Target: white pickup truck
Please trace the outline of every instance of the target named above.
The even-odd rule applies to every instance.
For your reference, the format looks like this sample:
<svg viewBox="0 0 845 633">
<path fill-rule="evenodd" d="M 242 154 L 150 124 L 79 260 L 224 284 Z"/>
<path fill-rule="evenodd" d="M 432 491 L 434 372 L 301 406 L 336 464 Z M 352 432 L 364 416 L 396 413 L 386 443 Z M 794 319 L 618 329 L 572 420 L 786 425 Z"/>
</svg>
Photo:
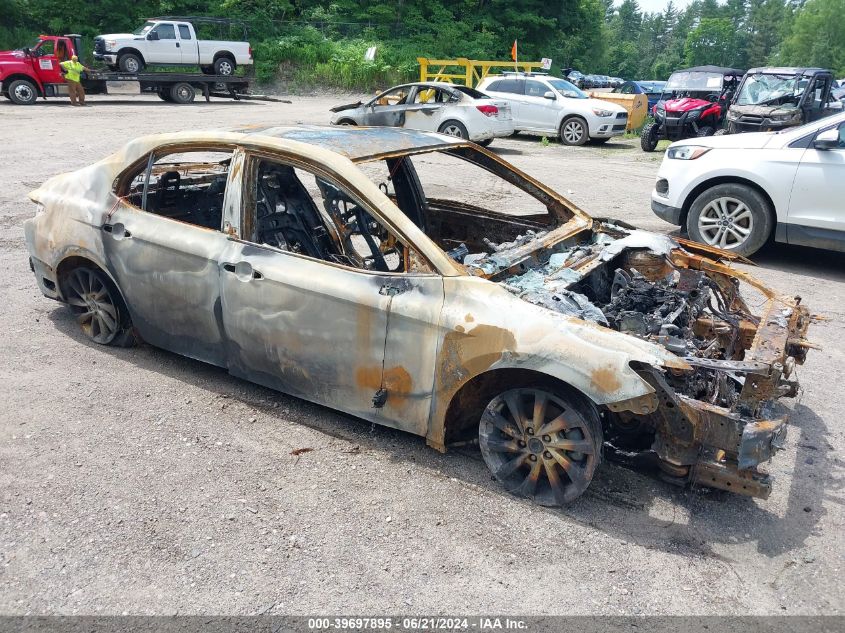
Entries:
<svg viewBox="0 0 845 633">
<path fill-rule="evenodd" d="M 218 27 L 228 27 L 237 23 L 220 18 L 168 18 L 152 18 L 132 33 L 109 34 L 96 36 L 94 46 L 94 58 L 105 62 L 111 69 L 131 73 L 141 72 L 147 65 L 190 66 L 200 66 L 204 74 L 233 75 L 237 67 L 253 64 L 252 51 L 248 41 L 199 40 L 193 24 L 207 24 Z"/>
</svg>

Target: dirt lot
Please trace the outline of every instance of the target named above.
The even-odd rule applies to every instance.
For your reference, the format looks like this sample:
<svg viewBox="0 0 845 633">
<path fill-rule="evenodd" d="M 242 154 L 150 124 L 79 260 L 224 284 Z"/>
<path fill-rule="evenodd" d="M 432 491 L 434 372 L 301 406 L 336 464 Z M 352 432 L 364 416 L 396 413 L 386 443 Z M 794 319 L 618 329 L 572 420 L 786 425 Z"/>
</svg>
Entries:
<svg viewBox="0 0 845 633">
<path fill-rule="evenodd" d="M 51 175 L 85 166 L 144 133 L 259 123 L 327 122 L 328 108 L 346 98 L 294 98 L 293 104 L 225 103 L 170 106 L 154 98 L 93 98 L 86 110 L 54 102 L 25 108 L 0 102 L 3 166 L 0 175 L 0 266 L 0 311 L 7 333 L 2 339 L 0 445 L 0 612 L 8 614 L 340 613 L 675 614 L 842 614 L 844 479 L 845 258 L 836 254 L 780 246 L 759 257 L 758 276 L 788 294 L 801 294 L 812 309 L 831 318 L 809 332 L 825 349 L 812 353 L 799 375 L 806 390 L 795 410 L 787 448 L 768 467 L 778 480 L 770 500 L 760 501 L 715 492 L 683 490 L 620 466 L 605 464 L 585 497 L 563 511 L 539 508 L 501 492 L 476 452 L 438 454 L 417 437 L 383 429 L 229 377 L 225 372 L 147 346 L 128 350 L 99 347 L 84 340 L 68 310 L 40 296 L 28 267 L 21 223 L 34 212 L 25 194 Z M 536 138 L 516 137 L 491 146 L 521 168 L 559 189 L 588 211 L 663 232 L 672 230 L 649 211 L 649 194 L 661 156 L 643 154 L 632 140 L 597 148 L 544 147 Z"/>
</svg>

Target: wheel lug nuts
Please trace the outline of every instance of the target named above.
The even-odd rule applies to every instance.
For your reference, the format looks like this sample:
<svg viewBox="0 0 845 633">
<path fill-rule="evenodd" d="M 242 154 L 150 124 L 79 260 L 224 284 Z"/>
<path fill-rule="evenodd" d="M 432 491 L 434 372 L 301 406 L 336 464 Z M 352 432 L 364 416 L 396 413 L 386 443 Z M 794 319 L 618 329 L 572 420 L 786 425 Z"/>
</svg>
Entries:
<svg viewBox="0 0 845 633">
<path fill-rule="evenodd" d="M 548 435 L 543 435 L 542 438 L 543 441 L 547 443 L 551 441 L 551 437 Z"/>
<path fill-rule="evenodd" d="M 529 427 L 527 428 L 526 429 L 526 433 L 529 435 L 533 435 L 534 433 L 534 432 L 533 428 Z"/>
<path fill-rule="evenodd" d="M 529 460 L 533 462 L 537 461 L 537 456 L 533 454 L 532 453 L 529 457 Z"/>
<path fill-rule="evenodd" d="M 549 459 L 553 458 L 552 457 L 552 454 L 548 451 L 544 451 L 543 456 L 544 454 L 544 458 Z"/>
<path fill-rule="evenodd" d="M 519 439 L 518 444 L 521 448 L 524 448 L 526 446 L 526 442 L 522 441 L 524 440 L 520 440 Z"/>
</svg>

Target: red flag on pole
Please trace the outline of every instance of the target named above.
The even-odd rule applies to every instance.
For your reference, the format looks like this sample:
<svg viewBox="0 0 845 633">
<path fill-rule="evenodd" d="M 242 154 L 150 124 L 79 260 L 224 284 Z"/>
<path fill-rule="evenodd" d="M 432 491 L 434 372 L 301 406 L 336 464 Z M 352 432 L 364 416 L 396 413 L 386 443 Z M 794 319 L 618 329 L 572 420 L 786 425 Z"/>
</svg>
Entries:
<svg viewBox="0 0 845 633">
<path fill-rule="evenodd" d="M 517 60 L 517 55 L 518 51 L 517 46 L 517 39 L 516 41 L 515 39 L 512 47 L 511 54 L 512 60 L 516 62 Z"/>
</svg>

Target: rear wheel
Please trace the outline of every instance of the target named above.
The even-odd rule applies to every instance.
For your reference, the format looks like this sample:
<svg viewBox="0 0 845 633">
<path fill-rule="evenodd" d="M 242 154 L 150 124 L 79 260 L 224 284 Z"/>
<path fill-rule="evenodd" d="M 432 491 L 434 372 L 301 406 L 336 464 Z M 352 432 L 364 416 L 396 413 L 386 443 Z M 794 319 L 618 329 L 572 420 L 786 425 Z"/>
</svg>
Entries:
<svg viewBox="0 0 845 633">
<path fill-rule="evenodd" d="M 102 345 L 129 346 L 136 344 L 128 312 L 116 288 L 105 274 L 93 268 L 77 267 L 69 273 L 63 285 L 66 301 L 77 315 L 77 320 L 83 332 L 90 340 Z"/>
<path fill-rule="evenodd" d="M 647 124 L 642 128 L 640 136 L 641 142 L 641 149 L 647 152 L 651 152 L 655 150 L 659 141 L 659 127 L 655 121 Z"/>
<path fill-rule="evenodd" d="M 170 93 L 169 95 L 169 90 L 165 89 L 161 89 L 156 92 L 156 93 L 158 97 L 162 100 L 166 102 L 171 102 Z"/>
<path fill-rule="evenodd" d="M 691 205 L 687 220 L 687 229 L 690 237 L 696 241 L 744 255 L 751 255 L 762 247 L 771 235 L 773 222 L 769 203 L 762 194 L 747 185 L 728 183 L 714 186 L 700 194 Z"/>
<path fill-rule="evenodd" d="M 170 90 L 170 99 L 173 103 L 182 104 L 187 104 L 193 102 L 196 94 L 194 87 L 190 84 L 186 82 L 180 82 L 172 86 Z"/>
<path fill-rule="evenodd" d="M 449 120 L 442 124 L 438 130 L 439 133 L 463 139 L 468 139 L 469 136 L 466 127 L 461 122 L 454 120 Z"/>
<path fill-rule="evenodd" d="M 574 146 L 583 146 L 589 139 L 589 133 L 587 124 L 585 120 L 579 117 L 570 117 L 562 122 L 559 132 L 560 138 L 565 145 Z"/>
<path fill-rule="evenodd" d="M 479 425 L 480 448 L 485 462 L 493 475 L 512 494 L 532 499 L 541 505 L 558 506 L 568 504 L 582 494 L 589 485 L 601 457 L 602 433 L 599 417 L 594 406 L 580 395 L 543 386 L 511 389 L 495 397 L 486 407 Z"/>
<path fill-rule="evenodd" d="M 234 60 L 228 57 L 221 57 L 214 61 L 213 67 L 214 73 L 218 75 L 229 76 L 233 75 L 235 71 L 236 65 Z"/>
<path fill-rule="evenodd" d="M 38 93 L 35 84 L 25 79 L 18 79 L 10 83 L 8 89 L 8 98 L 14 103 L 18 105 L 32 105 L 37 101 Z"/>
<path fill-rule="evenodd" d="M 486 147 L 490 146 L 494 140 L 491 138 L 487 139 L 485 139 L 477 142 L 477 144 L 481 146 Z"/>
</svg>

